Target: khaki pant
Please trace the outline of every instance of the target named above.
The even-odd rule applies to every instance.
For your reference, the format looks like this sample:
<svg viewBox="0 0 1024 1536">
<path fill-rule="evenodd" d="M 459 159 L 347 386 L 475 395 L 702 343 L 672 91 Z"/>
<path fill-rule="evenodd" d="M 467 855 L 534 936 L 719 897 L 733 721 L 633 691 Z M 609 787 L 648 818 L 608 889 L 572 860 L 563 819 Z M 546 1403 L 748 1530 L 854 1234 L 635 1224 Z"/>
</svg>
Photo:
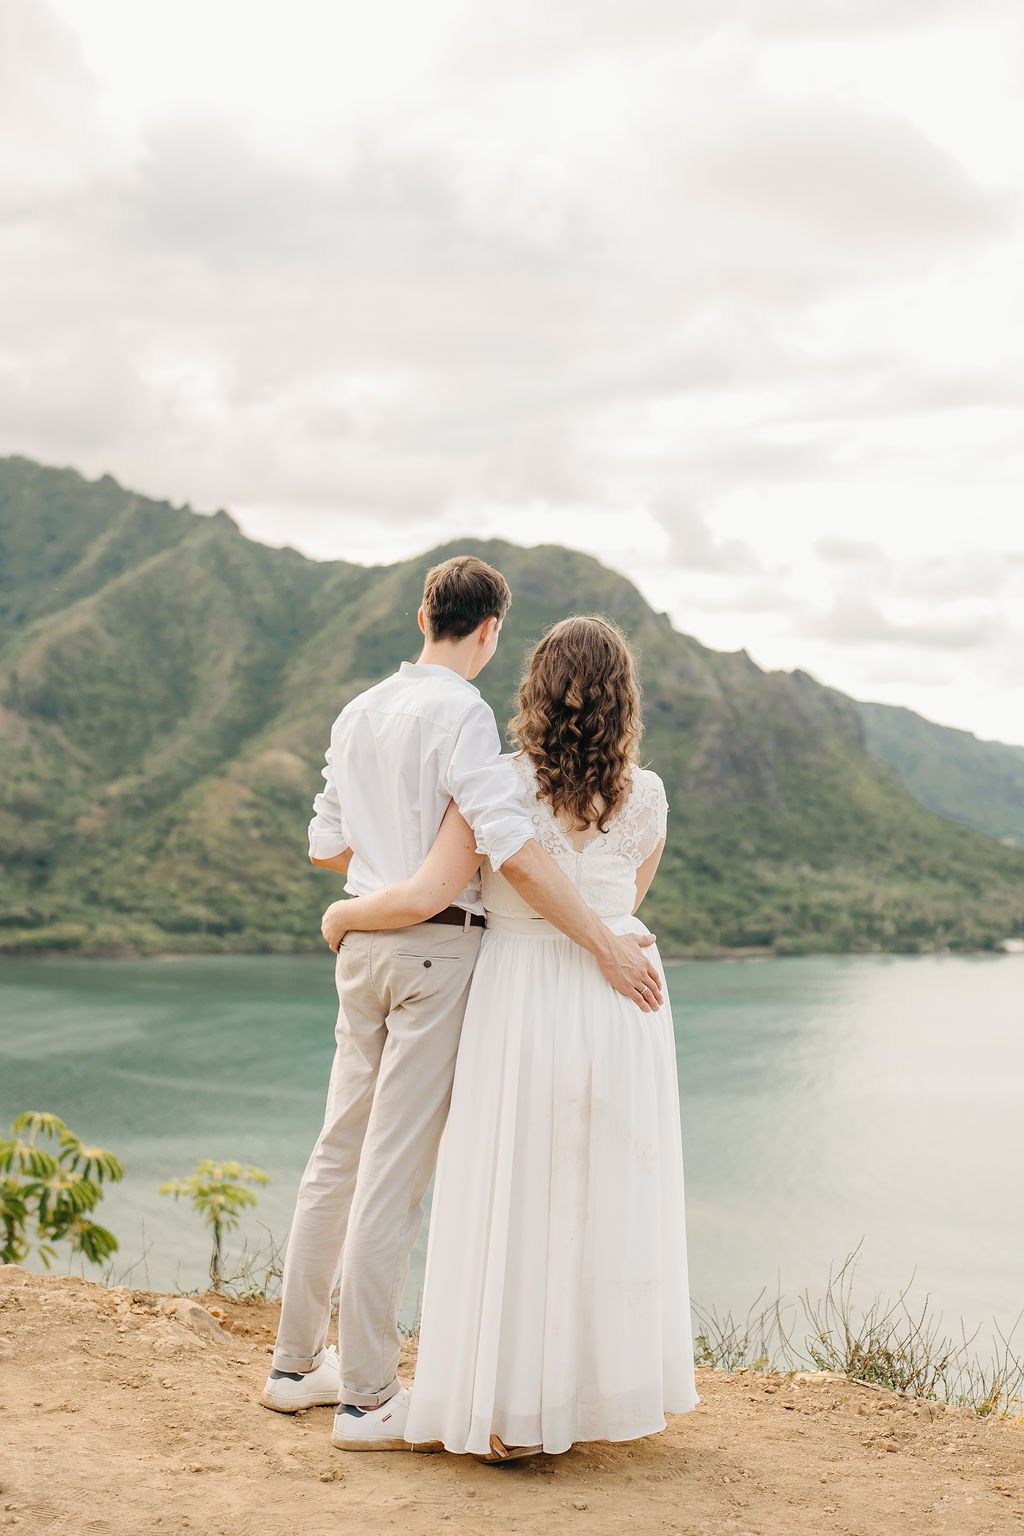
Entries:
<svg viewBox="0 0 1024 1536">
<path fill-rule="evenodd" d="M 425 923 L 393 932 L 347 933 L 338 954 L 336 976 L 340 1005 L 324 1125 L 300 1183 L 284 1268 L 282 1312 L 273 1365 L 284 1372 L 315 1369 L 323 1354 L 329 1329 L 331 1295 L 340 1270 L 340 1320 L 341 1402 L 367 1407 L 385 1402 L 398 1390 L 397 1369 L 400 1345 L 397 1320 L 412 1247 L 422 1220 L 421 1202 L 431 1178 L 448 1109 L 463 1014 L 482 929 Z"/>
</svg>

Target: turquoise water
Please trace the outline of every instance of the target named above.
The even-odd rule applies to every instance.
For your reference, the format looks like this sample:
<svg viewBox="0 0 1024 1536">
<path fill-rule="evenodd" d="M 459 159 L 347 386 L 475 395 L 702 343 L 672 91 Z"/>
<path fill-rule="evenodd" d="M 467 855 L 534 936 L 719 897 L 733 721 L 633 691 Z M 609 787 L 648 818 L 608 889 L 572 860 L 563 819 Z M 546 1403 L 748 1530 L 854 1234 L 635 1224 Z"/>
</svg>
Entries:
<svg viewBox="0 0 1024 1536">
<path fill-rule="evenodd" d="M 817 958 L 673 965 L 667 968 L 675 1016 L 687 1175 L 691 1292 L 700 1302 L 744 1310 L 762 1288 L 821 1292 L 829 1267 L 863 1239 L 860 1289 L 894 1292 L 912 1279 L 914 1296 L 929 1294 L 948 1322 L 1011 1322 L 1024 1304 L 1024 957 L 821 957 Z M 329 958 L 258 956 L 156 961 L 7 960 L 0 965 L 0 1127 L 25 1108 L 53 1109 L 84 1137 L 117 1151 L 128 1171 L 97 1212 L 122 1240 L 114 1276 L 159 1287 L 200 1285 L 208 1254 L 206 1233 L 189 1209 L 157 1195 L 161 1181 L 190 1171 L 199 1156 L 254 1162 L 273 1177 L 242 1234 L 258 1247 L 263 1223 L 280 1240 L 287 1231 L 296 1185 L 319 1126 L 333 1046 L 333 964 Z M 406 1299 L 406 1315 L 415 1311 L 422 1269 L 422 1233 Z"/>
</svg>

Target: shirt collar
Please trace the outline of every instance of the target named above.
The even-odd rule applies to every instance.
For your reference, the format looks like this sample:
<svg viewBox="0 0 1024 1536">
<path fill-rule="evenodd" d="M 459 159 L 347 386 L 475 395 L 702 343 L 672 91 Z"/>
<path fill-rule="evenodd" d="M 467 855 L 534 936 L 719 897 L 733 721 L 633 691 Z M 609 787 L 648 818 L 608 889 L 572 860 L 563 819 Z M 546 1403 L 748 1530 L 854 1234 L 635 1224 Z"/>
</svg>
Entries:
<svg viewBox="0 0 1024 1536">
<path fill-rule="evenodd" d="M 479 696 L 480 690 L 471 682 L 453 670 L 440 664 L 423 664 L 404 661 L 400 664 L 399 675 L 407 679 L 418 679 L 428 677 L 443 677 L 469 689 Z"/>
</svg>

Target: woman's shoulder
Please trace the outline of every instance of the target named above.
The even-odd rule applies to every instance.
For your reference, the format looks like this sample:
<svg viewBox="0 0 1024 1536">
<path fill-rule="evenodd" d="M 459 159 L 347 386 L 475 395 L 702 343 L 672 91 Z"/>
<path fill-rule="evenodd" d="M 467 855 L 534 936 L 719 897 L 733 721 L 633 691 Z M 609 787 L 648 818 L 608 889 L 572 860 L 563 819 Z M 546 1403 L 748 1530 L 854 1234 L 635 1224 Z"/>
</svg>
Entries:
<svg viewBox="0 0 1024 1536">
<path fill-rule="evenodd" d="M 634 824 L 651 820 L 664 828 L 667 819 L 668 803 L 663 781 L 657 773 L 651 769 L 634 764 L 632 769 L 633 779 L 632 789 L 625 803 L 624 813 Z"/>
<path fill-rule="evenodd" d="M 532 814 L 537 808 L 537 784 L 535 766 L 525 752 L 514 750 L 503 755 L 502 761 L 508 763 L 521 782 L 526 796 L 528 807 Z"/>
<path fill-rule="evenodd" d="M 659 798 L 665 796 L 664 784 L 660 776 L 652 769 L 634 763 L 632 767 L 633 785 L 632 794 L 639 794 L 643 797 Z"/>
<path fill-rule="evenodd" d="M 515 749 L 503 754 L 503 761 L 509 762 L 520 776 L 528 782 L 534 779 L 534 768 L 528 754 L 521 750 Z"/>
</svg>

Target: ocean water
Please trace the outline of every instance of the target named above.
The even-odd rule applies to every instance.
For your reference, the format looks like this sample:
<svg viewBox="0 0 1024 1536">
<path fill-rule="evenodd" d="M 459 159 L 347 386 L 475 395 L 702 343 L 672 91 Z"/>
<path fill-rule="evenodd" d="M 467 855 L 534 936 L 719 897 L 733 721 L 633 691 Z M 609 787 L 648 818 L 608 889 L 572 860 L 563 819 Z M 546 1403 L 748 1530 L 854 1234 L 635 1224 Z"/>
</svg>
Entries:
<svg viewBox="0 0 1024 1536">
<path fill-rule="evenodd" d="M 910 1288 L 911 1300 L 929 1298 L 950 1325 L 1011 1325 L 1024 1303 L 1024 956 L 830 957 L 669 965 L 667 972 L 675 1019 L 687 1182 L 691 1293 L 702 1304 L 743 1312 L 761 1291 L 821 1294 L 829 1269 L 859 1244 L 858 1297 Z M 95 1214 L 121 1239 L 113 1278 L 161 1288 L 201 1285 L 209 1253 L 208 1234 L 188 1206 L 158 1195 L 159 1185 L 209 1156 L 255 1163 L 273 1177 L 230 1247 L 285 1239 L 298 1179 L 319 1128 L 333 1047 L 335 1004 L 331 958 L 257 956 L 151 961 L 6 960 L 0 964 L 0 1128 L 27 1107 L 56 1111 L 84 1138 L 116 1151 L 127 1170 Z M 409 1320 L 418 1310 L 426 1229 L 417 1244 L 403 1311 Z"/>
</svg>

